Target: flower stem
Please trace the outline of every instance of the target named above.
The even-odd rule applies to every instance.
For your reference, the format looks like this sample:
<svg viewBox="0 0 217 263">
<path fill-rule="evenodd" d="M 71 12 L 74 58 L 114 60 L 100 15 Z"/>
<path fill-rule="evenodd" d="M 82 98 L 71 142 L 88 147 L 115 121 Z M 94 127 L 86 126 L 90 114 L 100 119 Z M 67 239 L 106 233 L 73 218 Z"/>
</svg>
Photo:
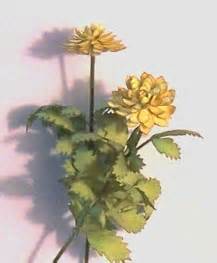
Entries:
<svg viewBox="0 0 217 263">
<path fill-rule="evenodd" d="M 152 141 L 153 136 L 141 144 L 135 149 L 139 150 L 140 149 L 147 144 Z"/>
<path fill-rule="evenodd" d="M 74 229 L 73 230 L 73 231 L 71 235 L 60 250 L 55 258 L 54 257 L 53 263 L 57 263 L 60 258 L 63 254 L 69 245 L 73 240 L 76 236 L 78 232 L 76 228 Z"/>
<path fill-rule="evenodd" d="M 93 132 L 94 128 L 94 86 L 95 70 L 95 56 L 90 55 L 90 86 L 89 103 L 89 128 L 90 132 Z"/>
<path fill-rule="evenodd" d="M 95 78 L 95 57 L 96 56 L 92 55 L 90 57 L 90 83 L 89 104 L 89 131 L 92 132 L 94 131 L 94 96 Z M 85 251 L 85 263 L 88 263 L 89 261 L 89 243 L 87 239 L 86 238 Z"/>
</svg>

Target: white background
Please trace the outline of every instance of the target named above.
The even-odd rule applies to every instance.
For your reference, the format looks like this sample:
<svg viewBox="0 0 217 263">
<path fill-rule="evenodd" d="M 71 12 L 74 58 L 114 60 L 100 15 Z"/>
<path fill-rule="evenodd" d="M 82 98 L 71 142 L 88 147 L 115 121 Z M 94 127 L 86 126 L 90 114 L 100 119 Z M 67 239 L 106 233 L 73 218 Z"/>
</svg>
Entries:
<svg viewBox="0 0 217 263">
<path fill-rule="evenodd" d="M 68 103 L 70 99 L 79 105 L 85 106 L 87 87 L 86 83 L 89 71 L 89 59 L 83 56 L 65 57 L 65 63 L 68 89 L 77 89 L 73 96 L 69 97 L 70 91 L 63 93 L 58 55 L 60 51 L 56 48 L 52 37 L 57 38 L 55 28 L 59 31 L 99 21 L 119 36 L 128 47 L 125 51 L 113 54 L 104 54 L 97 59 L 98 94 L 103 97 L 118 85 L 123 84 L 126 75 L 134 73 L 139 74 L 146 71 L 158 76 L 162 74 L 177 91 L 176 102 L 177 110 L 170 124 L 170 128 L 186 128 L 199 131 L 204 136 L 204 140 L 185 137 L 177 140 L 182 148 L 182 161 L 169 161 L 155 152 L 151 145 L 142 152 L 148 166 L 144 171 L 145 175 L 157 177 L 161 182 L 163 191 L 157 205 L 157 210 L 143 231 L 136 235 L 124 235 L 132 252 L 132 263 L 175 263 L 217 263 L 217 254 L 216 250 L 217 238 L 216 185 L 217 181 L 216 166 L 216 58 L 216 1 L 171 0 L 157 1 L 114 1 L 81 0 L 77 1 L 32 0 L 14 1 L 1 1 L 0 16 L 1 47 L 0 52 L 0 128 L 0 141 L 1 145 L 0 168 L 0 262 L 9 263 L 50 263 L 68 235 L 68 229 L 65 225 L 67 217 L 65 199 L 61 186 L 57 182 L 59 161 L 52 156 L 47 157 L 54 143 L 45 132 L 36 130 L 26 135 L 23 124 L 27 113 L 31 111 L 31 105 L 41 105 L 57 100 Z M 73 262 L 82 262 L 79 256 L 83 254 L 82 241 L 74 248 L 70 248 L 60 261 L 64 263 Z M 44 48 L 34 55 L 30 48 L 39 43 Z M 104 262 L 101 257 L 93 257 L 90 262 Z M 50 32 L 52 38 L 46 36 L 45 31 Z"/>
</svg>

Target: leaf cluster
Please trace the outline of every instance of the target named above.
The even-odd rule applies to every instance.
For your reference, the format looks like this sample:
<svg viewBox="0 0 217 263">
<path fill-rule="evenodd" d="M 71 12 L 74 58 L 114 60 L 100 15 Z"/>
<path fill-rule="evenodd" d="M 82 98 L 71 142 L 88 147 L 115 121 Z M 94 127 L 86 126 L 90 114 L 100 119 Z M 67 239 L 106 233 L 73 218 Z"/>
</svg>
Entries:
<svg viewBox="0 0 217 263">
<path fill-rule="evenodd" d="M 111 262 L 119 263 L 130 259 L 130 252 L 126 244 L 121 237 L 116 234 L 117 230 L 121 229 L 131 233 L 136 233 L 142 230 L 155 209 L 155 204 L 161 192 L 160 182 L 153 178 L 149 178 L 142 175 L 141 171 L 144 165 L 143 161 L 138 152 L 141 147 L 137 146 L 141 136 L 140 130 L 136 128 L 129 137 L 129 132 L 125 118 L 110 112 L 104 109 L 95 112 L 95 133 L 88 132 L 85 116 L 76 108 L 57 105 L 50 105 L 41 107 L 30 115 L 27 122 L 27 130 L 31 127 L 34 121 L 39 120 L 47 127 L 52 129 L 57 138 L 55 151 L 65 157 L 63 167 L 65 174 L 62 181 L 67 191 L 69 198 L 69 208 L 75 219 L 77 229 L 87 236 L 90 246 L 100 254 L 104 256 Z M 176 159 L 180 156 L 179 148 L 169 136 L 184 135 L 188 134 L 198 136 L 198 134 L 189 131 L 177 130 L 154 135 L 149 139 L 160 153 L 164 154 L 168 157 Z"/>
</svg>

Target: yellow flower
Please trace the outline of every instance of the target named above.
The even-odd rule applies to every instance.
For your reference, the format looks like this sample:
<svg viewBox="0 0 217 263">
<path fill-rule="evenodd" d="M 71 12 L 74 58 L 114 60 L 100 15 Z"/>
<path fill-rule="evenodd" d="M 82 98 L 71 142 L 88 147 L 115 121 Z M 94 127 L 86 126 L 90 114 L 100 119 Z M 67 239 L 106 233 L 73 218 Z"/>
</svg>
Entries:
<svg viewBox="0 0 217 263">
<path fill-rule="evenodd" d="M 168 121 L 175 110 L 175 106 L 171 105 L 173 102 L 175 95 L 175 90 L 168 88 L 168 84 L 162 76 L 155 78 L 150 74 L 144 72 L 139 79 L 134 75 L 127 77 L 126 82 L 127 89 L 123 87 L 119 87 L 117 91 L 112 91 L 112 96 L 108 104 L 116 113 L 127 118 L 128 126 L 131 127 L 135 127 L 139 125 L 141 132 L 148 134 L 154 125 L 163 126 L 167 126 Z"/>
<path fill-rule="evenodd" d="M 107 32 L 105 28 L 102 25 L 98 24 L 92 24 L 89 26 L 87 26 L 83 29 L 75 29 L 74 35 L 72 37 L 65 45 L 67 51 L 69 52 L 81 54 L 92 55 L 98 55 L 104 52 L 108 51 L 115 52 L 120 50 L 125 49 L 125 47 L 121 41 L 121 40 L 116 39 L 115 35 L 111 32 Z"/>
</svg>

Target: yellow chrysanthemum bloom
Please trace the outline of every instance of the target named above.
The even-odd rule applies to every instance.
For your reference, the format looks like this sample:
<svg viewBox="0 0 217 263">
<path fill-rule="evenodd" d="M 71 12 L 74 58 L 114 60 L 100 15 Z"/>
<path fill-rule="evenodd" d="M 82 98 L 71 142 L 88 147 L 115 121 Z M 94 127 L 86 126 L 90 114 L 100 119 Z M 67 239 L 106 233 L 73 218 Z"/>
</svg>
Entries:
<svg viewBox="0 0 217 263">
<path fill-rule="evenodd" d="M 116 39 L 115 35 L 111 32 L 107 32 L 105 28 L 102 25 L 98 24 L 92 24 L 89 26 L 87 26 L 83 29 L 75 29 L 74 35 L 72 37 L 65 45 L 67 51 L 69 52 L 88 55 L 98 55 L 102 53 L 107 51 L 116 52 L 126 48 L 121 41 L 121 40 Z"/>
<path fill-rule="evenodd" d="M 117 91 L 112 91 L 112 97 L 108 103 L 109 106 L 118 114 L 127 118 L 128 126 L 131 127 L 135 127 L 139 125 L 140 129 L 144 134 L 148 134 L 154 125 L 163 126 L 167 126 L 168 121 L 175 110 L 175 106 L 171 105 L 173 102 L 175 95 L 175 90 L 168 88 L 168 84 L 162 76 L 155 78 L 150 74 L 144 72 L 139 79 L 134 75 L 127 77 L 126 82 L 127 89 L 120 86 Z"/>
</svg>

